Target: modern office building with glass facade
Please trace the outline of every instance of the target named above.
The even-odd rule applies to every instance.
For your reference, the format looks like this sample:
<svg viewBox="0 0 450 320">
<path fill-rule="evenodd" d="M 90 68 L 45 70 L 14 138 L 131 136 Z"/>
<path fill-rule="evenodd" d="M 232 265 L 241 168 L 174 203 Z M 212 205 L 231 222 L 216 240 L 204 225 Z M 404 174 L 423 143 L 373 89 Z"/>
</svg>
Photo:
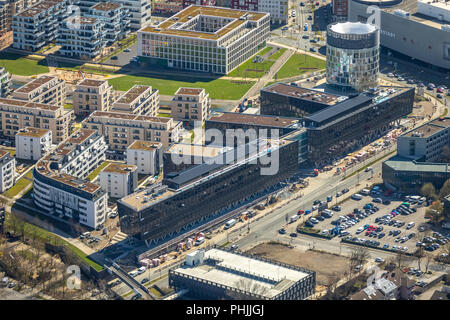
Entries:
<svg viewBox="0 0 450 320">
<path fill-rule="evenodd" d="M 380 40 L 379 29 L 372 25 L 358 22 L 355 23 L 349 22 L 330 24 L 327 28 L 327 71 L 326 76 L 328 84 L 339 88 L 345 91 L 350 90 L 362 91 L 376 86 L 378 82 L 379 62 L 379 46 Z"/>
<path fill-rule="evenodd" d="M 138 55 L 147 58 L 150 63 L 172 68 L 221 74 L 227 74 L 260 50 L 264 45 L 269 36 L 270 28 L 270 15 L 266 13 L 237 10 L 223 8 L 202 6 L 190 6 L 156 26 L 146 27 L 138 31 Z"/>
</svg>

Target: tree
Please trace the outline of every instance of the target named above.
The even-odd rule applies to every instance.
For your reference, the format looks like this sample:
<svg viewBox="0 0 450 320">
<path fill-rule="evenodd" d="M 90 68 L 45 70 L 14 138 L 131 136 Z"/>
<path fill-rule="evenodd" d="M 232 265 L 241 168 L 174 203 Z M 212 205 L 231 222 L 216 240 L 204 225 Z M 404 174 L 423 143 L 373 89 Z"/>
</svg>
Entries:
<svg viewBox="0 0 450 320">
<path fill-rule="evenodd" d="M 398 251 L 396 254 L 396 260 L 398 268 L 401 268 L 404 256 L 404 252 L 402 251 Z"/>
<path fill-rule="evenodd" d="M 450 194 L 450 179 L 447 179 L 445 183 L 443 185 L 440 190 L 439 197 L 441 200 L 445 197 Z"/>
<path fill-rule="evenodd" d="M 423 247 L 419 247 L 415 252 L 414 255 L 418 260 L 418 267 L 420 271 L 421 268 L 421 260 L 425 255 Z"/>
<path fill-rule="evenodd" d="M 433 255 L 429 254 L 428 255 L 427 253 L 425 262 L 426 272 L 428 272 L 429 266 L 429 265 L 433 259 L 434 258 Z"/>
<path fill-rule="evenodd" d="M 430 222 L 437 226 L 438 224 L 439 226 L 440 222 L 444 220 L 444 208 L 442 202 L 438 200 L 436 200 L 427 210 L 425 214 L 425 217 L 430 219 Z"/>
<path fill-rule="evenodd" d="M 426 197 L 435 199 L 437 198 L 436 191 L 436 190 L 433 184 L 431 183 L 426 183 L 422 186 L 421 190 L 421 194 Z"/>
<path fill-rule="evenodd" d="M 445 144 L 442 150 L 442 156 L 441 158 L 442 162 L 446 163 L 450 163 L 450 146 Z"/>
</svg>

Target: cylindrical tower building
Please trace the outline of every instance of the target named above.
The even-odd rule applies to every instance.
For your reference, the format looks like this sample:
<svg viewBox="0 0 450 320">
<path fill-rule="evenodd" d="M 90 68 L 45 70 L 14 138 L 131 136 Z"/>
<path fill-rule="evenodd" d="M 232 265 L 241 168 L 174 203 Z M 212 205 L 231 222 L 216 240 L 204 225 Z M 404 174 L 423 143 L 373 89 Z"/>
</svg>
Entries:
<svg viewBox="0 0 450 320">
<path fill-rule="evenodd" d="M 377 86 L 379 67 L 379 55 L 380 33 L 378 28 L 372 25 L 359 22 L 331 23 L 327 28 L 327 81 L 329 85 L 336 86 L 345 91 L 350 91 L 354 90 L 361 91 Z"/>
</svg>

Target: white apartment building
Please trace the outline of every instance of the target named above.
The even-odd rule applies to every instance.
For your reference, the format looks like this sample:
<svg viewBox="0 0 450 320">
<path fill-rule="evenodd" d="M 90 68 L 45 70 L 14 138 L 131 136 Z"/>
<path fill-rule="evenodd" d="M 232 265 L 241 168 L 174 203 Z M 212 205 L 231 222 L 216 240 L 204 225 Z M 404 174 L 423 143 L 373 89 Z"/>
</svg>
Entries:
<svg viewBox="0 0 450 320">
<path fill-rule="evenodd" d="M 11 90 L 11 75 L 4 67 L 0 67 L 0 98 L 6 98 L 9 94 Z"/>
<path fill-rule="evenodd" d="M 16 173 L 15 168 L 16 161 L 14 157 L 13 158 L 7 150 L 0 149 L 0 193 L 4 192 L 13 186 L 15 182 L 15 177 Z"/>
<path fill-rule="evenodd" d="M 397 151 L 400 156 L 412 159 L 416 159 L 424 157 L 423 161 L 430 162 L 438 161 L 442 155 L 444 146 L 450 146 L 450 117 L 445 117 L 443 118 L 439 118 L 426 123 L 419 127 L 406 132 L 397 138 Z"/>
<path fill-rule="evenodd" d="M 108 197 L 106 192 L 98 185 L 85 180 L 89 173 L 99 166 L 105 159 L 105 154 L 107 147 L 103 137 L 94 130 L 88 130 L 80 129 L 59 145 L 56 150 L 49 153 L 37 162 L 33 172 L 34 194 L 34 203 L 44 214 L 58 218 L 72 221 L 93 228 L 102 225 L 106 219 Z"/>
<path fill-rule="evenodd" d="M 106 45 L 108 46 L 119 40 L 124 39 L 130 32 L 130 27 L 129 10 L 124 8 L 122 4 L 115 2 L 99 2 L 90 8 L 90 12 L 84 16 L 88 17 L 95 18 L 102 22 L 102 27 L 105 32 L 104 38 L 106 41 Z"/>
<path fill-rule="evenodd" d="M 289 9 L 288 0 L 258 0 L 258 9 L 257 11 L 269 13 L 271 22 L 277 24 L 288 24 Z"/>
<path fill-rule="evenodd" d="M 173 16 L 165 20 L 157 26 L 145 27 L 138 31 L 138 55 L 147 58 L 152 63 L 178 69 L 227 74 L 259 51 L 265 44 L 270 32 L 270 15 L 266 13 L 214 7 L 191 5 Z"/>
<path fill-rule="evenodd" d="M 198 88 L 187 88 L 183 87 L 179 88 L 172 99 L 171 110 L 171 115 L 173 119 L 178 121 L 182 121 L 188 124 L 193 125 L 194 121 L 200 121 L 203 125 L 210 114 L 211 102 L 209 96 L 204 89 Z"/>
<path fill-rule="evenodd" d="M 128 165 L 133 165 L 137 166 L 137 172 L 141 174 L 148 174 L 155 175 L 159 174 L 162 170 L 163 161 L 162 158 L 162 144 L 148 141 L 136 140 L 127 148 L 126 157 L 126 161 Z"/>
<path fill-rule="evenodd" d="M 113 91 L 112 86 L 105 80 L 86 79 L 82 80 L 76 85 L 72 95 L 73 101 L 73 106 L 75 115 L 82 115 L 87 116 L 93 112 L 97 110 L 102 111 L 108 111 L 113 103 Z"/>
<path fill-rule="evenodd" d="M 21 87 L 13 91 L 12 96 L 13 98 L 37 103 L 54 105 L 59 106 L 63 106 L 65 101 L 66 85 L 64 81 L 59 79 L 54 76 L 49 76 L 43 75 L 27 83 Z"/>
<path fill-rule="evenodd" d="M 128 10 L 128 12 L 130 23 L 130 28 L 135 31 L 142 28 L 146 26 L 150 23 L 152 6 L 152 0 L 112 0 L 108 2 L 119 3 L 123 5 L 124 9 Z M 98 3 L 100 1 L 92 0 L 75 0 L 74 3 L 80 7 L 82 13 L 87 13 L 91 7 Z"/>
<path fill-rule="evenodd" d="M 106 37 L 107 31 L 103 27 L 103 22 L 99 19 L 91 17 L 87 17 L 83 16 L 75 18 L 71 16 L 63 21 L 62 22 L 58 29 L 57 44 L 61 46 L 59 53 L 66 56 L 79 58 L 85 60 L 90 60 L 99 55 L 106 46 L 107 42 Z"/>
<path fill-rule="evenodd" d="M 52 144 L 52 131 L 47 129 L 42 129 L 30 127 L 28 127 L 19 130 L 16 134 L 15 138 L 16 158 L 20 159 L 33 160 L 38 160 L 42 158 L 46 153 L 50 151 Z"/>
<path fill-rule="evenodd" d="M 82 127 L 87 129 L 96 130 L 101 134 L 104 135 L 109 147 L 108 153 L 108 157 L 114 159 L 124 159 L 126 155 L 126 148 L 136 140 L 141 140 L 161 143 L 164 149 L 174 142 L 178 142 L 182 123 L 166 117 L 154 117 L 115 112 L 106 112 L 96 111 L 82 122 Z"/>
<path fill-rule="evenodd" d="M 137 167 L 133 165 L 124 164 L 116 163 L 111 163 L 101 171 L 99 175 L 99 182 L 102 188 L 107 192 L 110 197 L 117 198 L 121 198 L 130 194 L 134 192 L 137 187 L 138 181 L 138 176 Z"/>
<path fill-rule="evenodd" d="M 125 113 L 129 113 L 137 115 L 151 116 L 153 117 L 157 116 L 158 111 L 159 107 L 159 90 L 155 89 L 152 90 L 152 86 L 140 85 L 134 85 L 134 86 L 117 99 L 117 101 L 111 106 L 111 111 L 115 111 Z"/>
</svg>

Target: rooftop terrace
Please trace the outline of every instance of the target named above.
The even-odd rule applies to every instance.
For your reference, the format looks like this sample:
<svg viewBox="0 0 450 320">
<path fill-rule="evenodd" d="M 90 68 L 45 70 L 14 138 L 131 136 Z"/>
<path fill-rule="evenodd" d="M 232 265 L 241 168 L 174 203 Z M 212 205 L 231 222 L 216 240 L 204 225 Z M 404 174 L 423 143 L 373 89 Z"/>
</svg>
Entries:
<svg viewBox="0 0 450 320">
<path fill-rule="evenodd" d="M 15 134 L 19 136 L 33 137 L 40 138 L 52 130 L 46 129 L 37 128 L 31 127 L 28 127 L 21 129 Z"/>
<path fill-rule="evenodd" d="M 29 93 L 38 88 L 52 81 L 53 80 L 57 79 L 56 77 L 52 76 L 48 76 L 44 75 L 37 78 L 27 83 L 21 87 L 15 90 L 15 92 L 22 93 Z"/>
<path fill-rule="evenodd" d="M 411 130 L 402 135 L 402 136 L 409 137 L 416 137 L 427 138 L 437 133 L 450 127 L 450 117 L 445 117 L 447 118 L 439 118 L 431 121 L 422 125 L 417 128 Z"/>
<path fill-rule="evenodd" d="M 262 89 L 262 91 L 279 94 L 290 97 L 296 98 L 302 100 L 307 100 L 328 105 L 334 105 L 343 100 L 343 97 L 318 91 L 313 90 L 305 88 L 298 87 L 283 83 L 276 83 Z"/>
<path fill-rule="evenodd" d="M 228 123 L 243 124 L 264 126 L 271 127 L 281 127 L 286 128 L 292 126 L 299 123 L 299 120 L 295 118 L 284 117 L 280 117 L 267 115 L 256 115 L 240 113 L 232 112 L 214 112 L 211 116 L 207 121 L 221 122 Z"/>
</svg>

